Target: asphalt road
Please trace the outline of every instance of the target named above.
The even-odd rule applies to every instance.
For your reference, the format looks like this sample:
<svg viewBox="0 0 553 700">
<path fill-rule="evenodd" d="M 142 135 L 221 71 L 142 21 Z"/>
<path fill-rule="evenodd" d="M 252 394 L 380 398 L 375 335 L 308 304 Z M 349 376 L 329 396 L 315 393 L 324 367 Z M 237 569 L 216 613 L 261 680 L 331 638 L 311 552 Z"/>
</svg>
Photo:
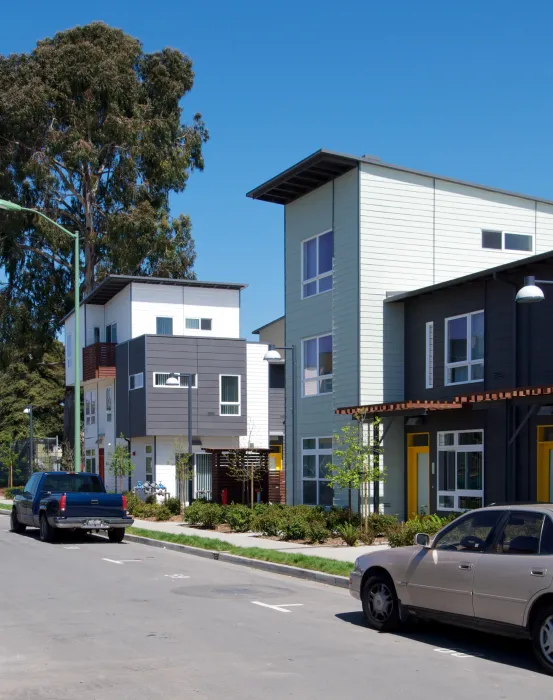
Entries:
<svg viewBox="0 0 553 700">
<path fill-rule="evenodd" d="M 526 643 L 427 626 L 407 635 L 381 635 L 364 627 L 358 604 L 343 590 L 132 543 L 117 545 L 100 538 L 71 539 L 57 544 L 42 544 L 33 531 L 20 537 L 9 532 L 7 516 L 0 516 L 0 578 L 2 607 L 0 615 L 0 698 L 14 700 L 178 700 L 192 698 L 203 700 L 264 700 L 369 697 L 391 700 L 451 700 L 547 697 L 553 686 L 553 679 L 539 673 Z"/>
</svg>

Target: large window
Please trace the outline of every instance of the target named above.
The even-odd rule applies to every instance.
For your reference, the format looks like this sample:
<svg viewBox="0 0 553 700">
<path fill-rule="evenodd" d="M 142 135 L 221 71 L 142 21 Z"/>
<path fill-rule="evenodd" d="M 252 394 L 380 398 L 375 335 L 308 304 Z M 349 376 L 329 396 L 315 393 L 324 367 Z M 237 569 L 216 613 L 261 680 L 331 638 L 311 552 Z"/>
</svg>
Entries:
<svg viewBox="0 0 553 700">
<path fill-rule="evenodd" d="M 482 230 L 482 247 L 487 249 L 506 250 L 525 252 L 534 252 L 534 238 L 533 234 L 525 234 L 496 230 Z"/>
<path fill-rule="evenodd" d="M 144 378 L 143 371 L 129 376 L 129 389 L 134 390 L 143 388 L 144 384 Z"/>
<path fill-rule="evenodd" d="M 112 422 L 112 398 L 113 400 L 112 391 L 112 387 L 106 387 L 106 422 Z"/>
<path fill-rule="evenodd" d="M 85 472 L 96 474 L 96 449 L 85 449 Z"/>
<path fill-rule="evenodd" d="M 302 442 L 303 488 L 303 503 L 307 505 L 314 505 L 331 506 L 333 502 L 334 491 L 329 482 L 332 470 L 332 437 L 320 437 L 318 438 L 304 438 Z"/>
<path fill-rule="evenodd" d="M 306 240 L 302 242 L 302 298 L 313 296 L 328 291 L 332 289 L 333 238 L 333 231 L 328 231 Z"/>
<path fill-rule="evenodd" d="M 285 389 L 285 367 L 284 363 L 269 363 L 269 389 Z"/>
<path fill-rule="evenodd" d="M 434 380 L 434 322 L 426 322 L 426 352 L 425 375 L 425 385 L 427 389 L 433 388 Z"/>
<path fill-rule="evenodd" d="M 85 392 L 85 425 L 96 425 L 96 394 L 95 390 L 90 392 Z"/>
<path fill-rule="evenodd" d="M 153 457 L 153 445 L 145 445 L 145 480 L 148 482 L 154 482 Z"/>
<path fill-rule="evenodd" d="M 157 388 L 163 387 L 164 388 L 176 389 L 181 388 L 188 388 L 189 379 L 189 375 L 176 372 L 172 373 L 166 373 L 154 372 L 153 379 L 153 386 Z M 167 384 L 168 377 L 175 377 L 179 383 L 174 385 Z M 197 375 L 192 373 L 192 388 L 197 388 Z"/>
<path fill-rule="evenodd" d="M 240 376 L 234 375 L 220 375 L 220 415 L 227 415 L 240 416 Z"/>
<path fill-rule="evenodd" d="M 445 319 L 445 385 L 484 381 L 484 311 L 479 311 Z"/>
<path fill-rule="evenodd" d="M 169 317 L 156 317 L 156 335 L 173 335 L 173 318 Z"/>
<path fill-rule="evenodd" d="M 482 507 L 484 491 L 483 482 L 483 430 L 478 430 L 468 431 L 444 432 L 438 433 L 438 510 L 460 511 Z"/>
<path fill-rule="evenodd" d="M 332 334 L 310 339 L 302 341 L 303 371 L 303 397 L 332 393 L 333 354 L 332 349 Z"/>
<path fill-rule="evenodd" d="M 106 343 L 117 343 L 117 323 L 113 323 L 106 326 Z"/>
<path fill-rule="evenodd" d="M 72 340 L 72 336 L 73 335 L 69 334 L 66 337 L 66 357 L 67 369 L 71 368 L 72 366 L 72 355 L 73 349 Z"/>
</svg>

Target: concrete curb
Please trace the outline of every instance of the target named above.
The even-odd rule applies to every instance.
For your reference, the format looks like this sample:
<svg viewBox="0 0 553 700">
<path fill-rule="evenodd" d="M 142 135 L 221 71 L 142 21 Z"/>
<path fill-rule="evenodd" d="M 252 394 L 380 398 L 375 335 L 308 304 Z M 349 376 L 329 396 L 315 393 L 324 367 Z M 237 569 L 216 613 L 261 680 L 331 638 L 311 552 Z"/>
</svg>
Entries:
<svg viewBox="0 0 553 700">
<path fill-rule="evenodd" d="M 348 578 L 273 562 L 253 559 L 223 552 L 202 549 L 130 534 L 125 534 L 125 541 L 128 541 L 178 552 L 209 559 L 216 560 L 297 578 L 342 588 L 348 588 L 349 584 Z"/>
</svg>

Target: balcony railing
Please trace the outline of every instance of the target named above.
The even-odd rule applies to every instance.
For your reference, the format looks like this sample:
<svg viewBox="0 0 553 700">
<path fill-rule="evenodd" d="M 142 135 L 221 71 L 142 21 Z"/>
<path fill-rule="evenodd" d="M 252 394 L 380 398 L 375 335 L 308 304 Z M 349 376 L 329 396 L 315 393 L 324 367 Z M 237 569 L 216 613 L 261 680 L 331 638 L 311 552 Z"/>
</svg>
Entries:
<svg viewBox="0 0 553 700">
<path fill-rule="evenodd" d="M 83 348 L 83 382 L 94 379 L 111 378 L 116 376 L 116 343 L 96 343 Z"/>
</svg>

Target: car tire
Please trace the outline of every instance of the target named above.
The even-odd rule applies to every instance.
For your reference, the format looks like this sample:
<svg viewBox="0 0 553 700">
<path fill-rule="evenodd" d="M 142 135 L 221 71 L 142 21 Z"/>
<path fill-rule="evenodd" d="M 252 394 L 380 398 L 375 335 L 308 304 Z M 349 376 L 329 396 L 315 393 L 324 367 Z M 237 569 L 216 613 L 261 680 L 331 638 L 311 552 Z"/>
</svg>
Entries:
<svg viewBox="0 0 553 700">
<path fill-rule="evenodd" d="M 51 527 L 48 522 L 47 518 L 44 514 L 40 516 L 39 535 L 41 541 L 44 542 L 50 543 L 55 540 L 56 532 L 55 528 Z"/>
<path fill-rule="evenodd" d="M 534 618 L 531 632 L 534 653 L 542 669 L 549 675 L 553 675 L 553 604 L 546 604 L 538 610 Z"/>
<path fill-rule="evenodd" d="M 17 534 L 23 534 L 26 529 L 26 525 L 19 522 L 17 515 L 16 509 L 14 507 L 11 512 L 10 521 L 10 530 Z"/>
<path fill-rule="evenodd" d="M 125 534 L 124 528 L 112 528 L 108 530 L 108 537 L 110 542 L 115 543 L 120 543 L 123 541 Z"/>
<path fill-rule="evenodd" d="M 399 603 L 393 582 L 387 574 L 383 573 L 376 573 L 368 578 L 363 587 L 362 594 L 362 603 L 364 616 L 369 627 L 381 632 L 392 632 L 398 630 L 401 624 L 399 609 Z"/>
</svg>

